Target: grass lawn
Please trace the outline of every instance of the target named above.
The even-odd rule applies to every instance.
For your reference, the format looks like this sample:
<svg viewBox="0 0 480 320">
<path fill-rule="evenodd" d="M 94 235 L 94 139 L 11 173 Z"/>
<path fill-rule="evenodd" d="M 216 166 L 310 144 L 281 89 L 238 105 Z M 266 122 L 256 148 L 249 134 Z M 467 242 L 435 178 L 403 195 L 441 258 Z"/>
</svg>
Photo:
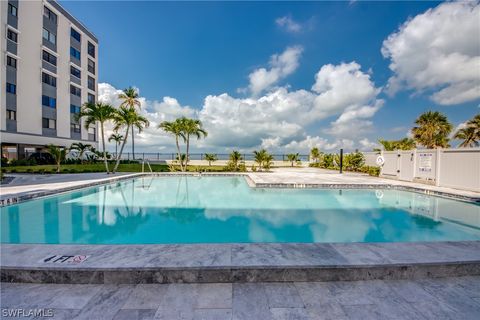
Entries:
<svg viewBox="0 0 480 320">
<path fill-rule="evenodd" d="M 1 172 L 10 173 L 56 173 L 56 165 L 36 165 L 34 166 L 19 166 L 3 167 Z M 94 164 L 67 164 L 61 165 L 61 173 L 75 173 L 98 172 L 105 172 L 105 167 L 103 163 L 96 163 Z M 187 171 L 203 171 L 220 172 L 225 171 L 224 167 L 220 166 L 189 166 Z M 117 172 L 142 172 L 142 164 L 120 164 Z M 154 172 L 170 172 L 168 165 L 162 164 L 151 164 L 151 167 Z M 149 173 L 149 168 L 145 164 L 145 171 Z M 110 170 L 114 167 L 114 164 L 109 164 Z"/>
</svg>

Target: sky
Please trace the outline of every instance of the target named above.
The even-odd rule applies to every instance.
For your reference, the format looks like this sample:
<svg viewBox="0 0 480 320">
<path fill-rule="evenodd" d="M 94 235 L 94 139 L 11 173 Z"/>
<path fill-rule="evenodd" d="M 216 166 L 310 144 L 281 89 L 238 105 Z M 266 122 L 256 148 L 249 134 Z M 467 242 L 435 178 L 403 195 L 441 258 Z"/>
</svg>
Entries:
<svg viewBox="0 0 480 320">
<path fill-rule="evenodd" d="M 478 2 L 433 2 L 425 1 L 403 2 L 242 2 L 59 1 L 63 6 L 91 30 L 99 39 L 99 99 L 118 106 L 118 91 L 131 85 L 138 88 L 142 103 L 142 112 L 151 122 L 151 127 L 136 136 L 136 150 L 140 152 L 170 152 L 174 150 L 174 139 L 156 128 L 160 122 L 186 116 L 200 119 L 209 133 L 208 138 L 194 143 L 193 151 L 206 152 L 250 151 L 265 148 L 272 152 L 306 152 L 315 145 L 323 151 L 334 151 L 340 148 L 371 150 L 379 138 L 398 139 L 406 137 L 419 114 L 428 110 L 440 111 L 446 115 L 456 128 L 480 112 L 480 6 Z"/>
</svg>

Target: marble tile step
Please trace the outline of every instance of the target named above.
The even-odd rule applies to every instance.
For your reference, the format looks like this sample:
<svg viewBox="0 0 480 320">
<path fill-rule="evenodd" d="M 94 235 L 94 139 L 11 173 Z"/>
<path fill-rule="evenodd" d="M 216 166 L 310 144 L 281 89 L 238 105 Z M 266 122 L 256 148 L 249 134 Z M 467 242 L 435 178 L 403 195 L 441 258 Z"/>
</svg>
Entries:
<svg viewBox="0 0 480 320">
<path fill-rule="evenodd" d="M 76 270 L 69 268 L 54 268 L 50 269 L 3 267 L 1 271 L 1 282 L 41 283 L 86 284 L 138 284 L 161 283 L 240 283 L 263 282 L 297 282 L 330 281 L 388 280 L 415 279 L 480 275 L 480 261 L 471 262 L 443 263 L 431 263 L 389 264 L 370 266 L 351 266 L 267 267 L 244 267 L 238 268 L 224 267 L 204 268 L 200 267 L 170 268 L 157 269 L 153 268 L 138 268 L 110 270 L 95 269 L 87 270 Z"/>
</svg>

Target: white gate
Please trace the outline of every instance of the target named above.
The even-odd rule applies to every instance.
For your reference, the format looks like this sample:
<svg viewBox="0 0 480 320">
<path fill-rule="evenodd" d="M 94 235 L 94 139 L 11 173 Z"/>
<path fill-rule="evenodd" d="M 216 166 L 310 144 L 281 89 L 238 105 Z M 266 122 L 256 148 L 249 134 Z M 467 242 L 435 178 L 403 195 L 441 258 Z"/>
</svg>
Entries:
<svg viewBox="0 0 480 320">
<path fill-rule="evenodd" d="M 413 181 L 415 170 L 415 152 L 413 151 L 399 151 L 399 180 L 408 181 Z"/>
</svg>

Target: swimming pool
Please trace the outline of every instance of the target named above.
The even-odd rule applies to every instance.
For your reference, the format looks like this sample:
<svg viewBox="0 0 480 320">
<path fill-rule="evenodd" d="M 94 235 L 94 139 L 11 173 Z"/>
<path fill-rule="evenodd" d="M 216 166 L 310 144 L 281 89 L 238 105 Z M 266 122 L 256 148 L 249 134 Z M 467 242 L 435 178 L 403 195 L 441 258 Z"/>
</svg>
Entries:
<svg viewBox="0 0 480 320">
<path fill-rule="evenodd" d="M 340 189 L 271 189 L 249 187 L 243 177 L 190 177 L 171 176 L 140 178 L 93 187 L 29 201 L 1 208 L 1 243 L 95 244 L 135 244 L 293 242 L 305 243 L 320 242 L 400 242 L 480 240 L 480 205 L 398 190 Z"/>
</svg>

